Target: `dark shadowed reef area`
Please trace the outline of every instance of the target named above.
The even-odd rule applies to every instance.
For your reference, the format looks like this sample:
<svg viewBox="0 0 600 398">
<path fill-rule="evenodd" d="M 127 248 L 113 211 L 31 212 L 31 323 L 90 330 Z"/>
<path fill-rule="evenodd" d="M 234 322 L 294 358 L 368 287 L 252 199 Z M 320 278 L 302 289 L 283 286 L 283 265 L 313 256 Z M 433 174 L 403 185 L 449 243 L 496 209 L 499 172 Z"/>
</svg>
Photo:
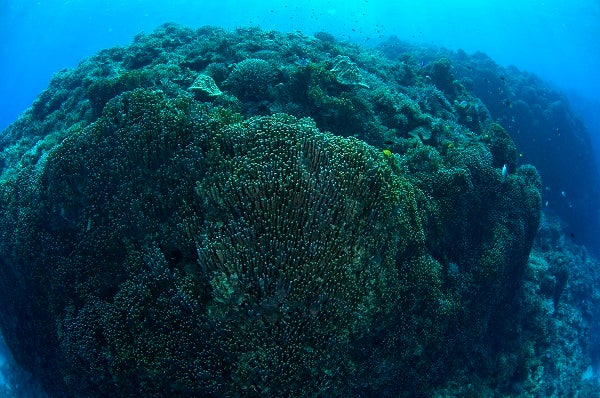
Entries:
<svg viewBox="0 0 600 398">
<path fill-rule="evenodd" d="M 598 167 L 590 137 L 580 119 L 576 116 L 566 98 L 534 75 L 520 71 L 513 67 L 501 67 L 483 53 L 468 55 L 464 52 L 411 46 L 391 37 L 378 48 L 391 59 L 412 59 L 425 63 L 424 70 L 431 77 L 439 72 L 439 59 L 447 59 L 444 67 L 449 75 L 448 81 L 459 83 L 483 103 L 492 119 L 504 127 L 516 144 L 518 151 L 518 163 L 534 164 L 541 176 L 543 184 L 542 200 L 545 213 L 557 215 L 566 223 L 565 227 L 573 240 L 600 254 L 600 177 L 597 171 Z"/>
<path fill-rule="evenodd" d="M 71 70 L 60 71 L 29 109 L 1 134 L 0 144 L 0 327 L 16 361 L 55 397 L 291 397 L 369 397 L 596 396 L 600 391 L 595 373 L 600 362 L 598 264 L 591 250 L 598 235 L 599 180 L 587 133 L 564 98 L 534 76 L 497 65 L 485 55 L 411 46 L 391 37 L 375 50 L 341 42 L 323 31 L 312 36 L 247 28 L 229 32 L 212 26 L 194 30 L 168 23 L 149 35 L 138 35 L 130 46 L 103 50 Z"/>
</svg>

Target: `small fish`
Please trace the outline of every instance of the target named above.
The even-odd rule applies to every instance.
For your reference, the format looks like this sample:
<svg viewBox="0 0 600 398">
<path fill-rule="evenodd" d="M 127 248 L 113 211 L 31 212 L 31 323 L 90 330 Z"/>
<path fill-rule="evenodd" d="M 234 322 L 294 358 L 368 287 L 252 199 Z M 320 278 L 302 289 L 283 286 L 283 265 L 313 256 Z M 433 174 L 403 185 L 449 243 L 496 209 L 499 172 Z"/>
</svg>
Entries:
<svg viewBox="0 0 600 398">
<path fill-rule="evenodd" d="M 464 109 L 468 106 L 468 102 L 465 100 L 461 100 L 463 101 L 457 102 L 457 106 L 461 107 L 460 108 Z"/>
<path fill-rule="evenodd" d="M 505 182 L 508 175 L 508 168 L 507 164 L 504 164 L 502 168 L 502 171 L 501 180 L 503 184 Z"/>
<path fill-rule="evenodd" d="M 426 65 L 426 61 L 425 60 L 421 60 L 420 63 L 420 67 L 422 68 Z"/>
<path fill-rule="evenodd" d="M 298 66 L 302 67 L 306 67 L 309 63 L 309 60 L 306 58 L 300 58 L 299 60 L 295 62 Z"/>
</svg>

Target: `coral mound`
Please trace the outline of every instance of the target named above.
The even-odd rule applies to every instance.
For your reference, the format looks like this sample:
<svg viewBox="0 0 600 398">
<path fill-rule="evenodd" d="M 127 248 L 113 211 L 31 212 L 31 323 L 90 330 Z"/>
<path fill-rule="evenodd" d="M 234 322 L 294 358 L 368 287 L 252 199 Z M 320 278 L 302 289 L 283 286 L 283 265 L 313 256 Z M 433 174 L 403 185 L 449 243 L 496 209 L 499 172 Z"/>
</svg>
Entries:
<svg viewBox="0 0 600 398">
<path fill-rule="evenodd" d="M 60 73 L 32 107 L 3 135 L 0 201 L 0 326 L 16 360 L 40 379 L 47 390 L 57 396 L 170 396 L 423 396 L 469 383 L 475 394 L 514 392 L 515 385 L 527 385 L 537 353 L 525 348 L 535 343 L 536 334 L 515 337 L 515 328 L 528 328 L 522 302 L 528 257 L 540 220 L 540 180 L 534 167 L 516 165 L 516 149 L 505 129 L 491 121 L 484 107 L 464 87 L 441 77 L 439 89 L 408 64 L 396 69 L 377 59 L 374 53 L 318 37 L 248 30 L 229 33 L 209 27 L 193 31 L 168 24 L 149 36 L 141 36 L 129 47 L 103 51 L 74 70 Z M 510 175 L 502 176 L 503 164 L 509 164 Z M 448 73 L 441 61 L 438 74 Z"/>
</svg>

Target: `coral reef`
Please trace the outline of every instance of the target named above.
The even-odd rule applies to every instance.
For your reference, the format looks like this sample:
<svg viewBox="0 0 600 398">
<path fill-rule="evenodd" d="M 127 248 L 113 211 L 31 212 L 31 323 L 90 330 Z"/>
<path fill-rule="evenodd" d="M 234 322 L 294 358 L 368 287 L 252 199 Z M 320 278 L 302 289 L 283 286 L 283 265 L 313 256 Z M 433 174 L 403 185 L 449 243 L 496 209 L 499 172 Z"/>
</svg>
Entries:
<svg viewBox="0 0 600 398">
<path fill-rule="evenodd" d="M 455 51 L 411 45 L 391 37 L 379 45 L 378 49 L 391 59 L 411 65 L 425 64 L 420 70 L 421 74 L 429 77 L 457 108 L 460 122 L 476 132 L 485 112 L 506 130 L 518 148 L 518 164 L 529 163 L 535 165 L 544 182 L 543 201 L 548 210 L 558 214 L 565 223 L 565 227 L 577 236 L 578 242 L 587 246 L 596 256 L 600 255 L 600 214 L 596 211 L 600 206 L 600 177 L 596 158 L 592 150 L 591 139 L 584 125 L 574 114 L 565 96 L 536 76 L 513 67 L 501 67 L 480 51 L 470 56 L 461 50 Z M 471 95 L 466 97 L 462 94 L 466 91 Z"/>
<path fill-rule="evenodd" d="M 503 125 L 493 122 L 484 104 L 454 78 L 450 58 L 436 60 L 431 77 L 415 66 L 384 60 L 379 53 L 338 42 L 325 33 L 309 36 L 245 29 L 228 32 L 214 28 L 186 29 L 169 23 L 148 36 L 139 35 L 129 47 L 102 51 L 73 70 L 56 75 L 46 92 L 2 135 L 0 181 L 0 326 L 17 362 L 37 377 L 50 394 L 67 397 L 214 396 L 501 396 L 579 391 L 581 375 L 590 341 L 573 343 L 577 367 L 561 352 L 567 332 L 589 330 L 591 322 L 582 316 L 559 325 L 555 314 L 575 314 L 596 289 L 595 281 L 578 288 L 566 252 L 544 250 L 540 226 L 542 186 L 535 167 L 519 164 L 516 147 Z"/>
</svg>

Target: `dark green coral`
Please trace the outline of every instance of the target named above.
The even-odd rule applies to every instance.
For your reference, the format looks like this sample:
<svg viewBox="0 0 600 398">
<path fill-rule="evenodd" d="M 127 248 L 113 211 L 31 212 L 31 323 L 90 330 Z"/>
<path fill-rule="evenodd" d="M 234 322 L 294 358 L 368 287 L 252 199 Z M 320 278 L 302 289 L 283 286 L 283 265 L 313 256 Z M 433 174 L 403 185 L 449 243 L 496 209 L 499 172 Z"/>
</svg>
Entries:
<svg viewBox="0 0 600 398">
<path fill-rule="evenodd" d="M 250 30 L 230 34 L 205 28 L 206 42 L 169 24 L 146 39 L 138 38 L 130 52 L 104 52 L 107 69 L 90 81 L 78 70 L 81 86 L 71 97 L 80 107 L 39 108 L 10 129 L 4 140 L 0 217 L 0 293 L 2 331 L 20 363 L 40 377 L 48 389 L 59 396 L 360 396 L 423 396 L 468 374 L 509 391 L 506 379 L 524 380 L 523 368 L 533 356 L 516 349 L 510 328 L 522 320 L 516 311 L 528 254 L 539 221 L 540 181 L 532 166 L 512 167 L 507 178 L 502 178 L 501 164 L 516 165 L 514 145 L 500 127 L 478 118 L 475 132 L 460 124 L 461 116 L 441 91 L 425 83 L 409 89 L 385 81 L 386 66 L 350 47 Z M 206 62 L 206 70 L 224 91 L 223 99 L 194 97 L 189 87 Z M 371 87 L 336 79 L 335 58 L 314 52 L 319 45 L 348 55 L 344 62 Z M 177 66 L 160 61 L 175 49 L 198 57 Z M 491 365 L 502 355 L 513 357 L 498 376 Z M 262 38 L 270 52 L 231 37 Z M 77 85 L 76 79 L 54 82 L 55 86 Z M 387 152 L 368 145 L 389 142 Z M 295 46 L 276 52 L 286 40 Z M 131 69 L 116 74 L 117 64 Z M 267 86 L 253 87 L 255 77 Z M 43 123 L 44 112 L 55 116 Z M 503 331 L 494 340 L 492 330 Z"/>
<path fill-rule="evenodd" d="M 121 392 L 125 395 L 147 394 L 158 390 L 202 394 L 251 394 L 294 393 L 300 396 L 341 389 L 352 370 L 351 342 L 366 333 L 374 320 L 392 312 L 399 287 L 395 260 L 400 233 L 411 230 L 411 215 L 404 210 L 409 199 L 381 153 L 359 141 L 320 133 L 309 120 L 297 120 L 285 115 L 254 119 L 225 126 L 220 111 L 211 115 L 185 98 L 168 100 L 156 93 L 139 89 L 109 101 L 103 117 L 80 133 L 69 137 L 54 149 L 32 184 L 16 189 L 34 196 L 17 207 L 33 217 L 19 220 L 16 231 L 32 231 L 9 262 L 20 273 L 16 258 L 23 259 L 40 274 L 39 283 L 51 285 L 38 288 L 34 303 L 48 303 L 52 309 L 43 319 L 57 319 L 59 327 L 31 330 L 32 337 L 51 334 L 67 360 L 55 368 L 71 391 Z M 50 384 L 50 371 L 38 369 Z M 48 360 L 54 354 L 39 347 Z M 39 248 L 33 240 L 49 242 Z M 46 228 L 36 229 L 43 218 Z"/>
</svg>

